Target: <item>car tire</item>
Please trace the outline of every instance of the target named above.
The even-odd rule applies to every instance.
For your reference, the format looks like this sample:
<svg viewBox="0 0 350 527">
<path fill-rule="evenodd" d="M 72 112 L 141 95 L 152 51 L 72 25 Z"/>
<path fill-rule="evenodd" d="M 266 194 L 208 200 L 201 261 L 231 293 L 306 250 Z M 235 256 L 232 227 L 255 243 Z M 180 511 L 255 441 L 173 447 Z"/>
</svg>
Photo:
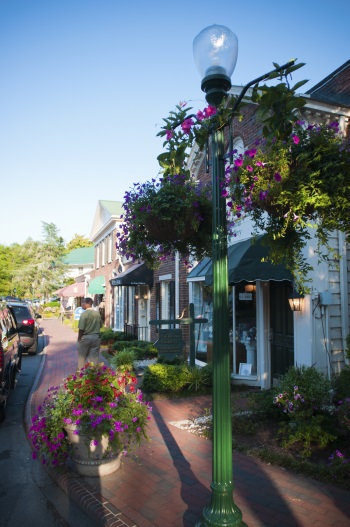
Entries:
<svg viewBox="0 0 350 527">
<path fill-rule="evenodd" d="M 38 339 L 36 339 L 35 344 L 33 347 L 29 348 L 28 349 L 28 354 L 31 355 L 36 355 L 38 347 Z"/>
<path fill-rule="evenodd" d="M 16 384 L 16 366 L 14 366 L 11 372 L 11 375 L 9 381 L 10 388 L 13 390 L 15 388 Z"/>
<path fill-rule="evenodd" d="M 0 403 L 0 423 L 5 420 L 6 415 L 7 403 L 7 399 L 6 397 L 1 405 Z"/>
</svg>

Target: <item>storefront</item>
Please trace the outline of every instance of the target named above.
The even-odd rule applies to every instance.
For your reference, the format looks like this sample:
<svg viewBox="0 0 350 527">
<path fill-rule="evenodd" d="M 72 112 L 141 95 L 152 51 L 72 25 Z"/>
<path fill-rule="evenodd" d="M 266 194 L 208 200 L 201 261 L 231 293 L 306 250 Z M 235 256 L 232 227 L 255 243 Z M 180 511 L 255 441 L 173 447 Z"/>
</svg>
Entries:
<svg viewBox="0 0 350 527">
<path fill-rule="evenodd" d="M 150 288 L 153 284 L 153 271 L 148 268 L 143 262 L 132 265 L 112 279 L 110 283 L 114 290 L 114 329 L 118 331 L 125 331 L 132 334 L 139 340 L 149 340 L 150 328 L 149 329 L 150 309 Z"/>
<path fill-rule="evenodd" d="M 254 241 L 250 239 L 239 242 L 229 247 L 228 252 L 229 309 L 230 340 L 232 347 L 231 367 L 232 377 L 239 382 L 267 388 L 294 363 L 293 343 L 293 315 L 288 302 L 288 294 L 291 289 L 292 279 L 290 274 L 283 265 L 273 265 L 267 261 L 268 249 L 263 243 L 263 237 L 259 237 Z M 197 358 L 210 362 L 212 358 L 212 286 L 213 280 L 211 259 L 206 258 L 195 267 L 188 275 L 188 281 L 190 285 L 190 301 L 195 305 L 195 317 L 206 317 L 210 322 L 196 327 L 196 346 Z"/>
</svg>

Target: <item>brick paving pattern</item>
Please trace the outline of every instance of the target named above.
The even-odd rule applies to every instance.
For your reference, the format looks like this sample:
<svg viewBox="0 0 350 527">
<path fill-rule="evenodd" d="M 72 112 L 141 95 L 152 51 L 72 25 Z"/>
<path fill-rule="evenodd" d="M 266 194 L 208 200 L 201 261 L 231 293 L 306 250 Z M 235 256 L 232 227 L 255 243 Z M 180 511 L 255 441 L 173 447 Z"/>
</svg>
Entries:
<svg viewBox="0 0 350 527">
<path fill-rule="evenodd" d="M 153 413 L 149 433 L 151 441 L 142 446 L 134 456 L 125 458 L 121 468 L 112 475 L 96 478 L 81 477 L 70 470 L 62 473 L 51 469 L 50 473 L 60 486 L 85 510 L 94 518 L 97 526 L 114 527 L 193 527 L 210 501 L 211 465 L 211 442 L 174 426 L 169 422 L 187 419 L 209 404 L 207 396 L 189 399 L 152 401 Z M 233 453 L 234 499 L 248 527 L 350 527 L 350 493 L 346 491 L 265 464 L 256 459 L 237 453 Z M 45 342 L 42 362 L 26 411 L 26 421 L 28 426 L 30 417 L 45 396 L 48 388 L 60 384 L 67 375 L 74 372 L 77 366 L 76 335 L 70 327 L 62 325 L 60 320 L 42 320 Z"/>
</svg>

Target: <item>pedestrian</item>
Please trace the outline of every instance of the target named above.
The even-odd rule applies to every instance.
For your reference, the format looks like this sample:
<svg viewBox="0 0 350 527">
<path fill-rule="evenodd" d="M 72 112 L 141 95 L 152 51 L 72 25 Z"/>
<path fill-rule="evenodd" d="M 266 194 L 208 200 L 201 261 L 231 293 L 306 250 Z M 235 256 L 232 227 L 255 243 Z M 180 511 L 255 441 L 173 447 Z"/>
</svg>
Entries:
<svg viewBox="0 0 350 527">
<path fill-rule="evenodd" d="M 102 326 L 102 321 L 99 312 L 96 312 L 93 308 L 93 299 L 88 297 L 83 299 L 82 304 L 83 311 L 80 317 L 78 325 L 78 337 L 77 341 L 78 359 L 78 369 L 82 369 L 87 362 L 99 363 L 100 339 L 100 330 Z"/>
</svg>

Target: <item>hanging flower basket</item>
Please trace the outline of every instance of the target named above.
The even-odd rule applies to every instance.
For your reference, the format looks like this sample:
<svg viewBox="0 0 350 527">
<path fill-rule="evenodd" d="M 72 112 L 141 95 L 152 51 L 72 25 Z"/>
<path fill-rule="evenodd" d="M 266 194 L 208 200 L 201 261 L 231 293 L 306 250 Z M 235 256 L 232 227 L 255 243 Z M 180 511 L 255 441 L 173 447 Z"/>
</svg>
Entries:
<svg viewBox="0 0 350 527">
<path fill-rule="evenodd" d="M 192 222 L 195 215 L 194 209 L 185 211 L 185 217 L 181 219 L 181 225 L 178 224 L 178 218 L 174 218 L 170 220 L 163 219 L 151 214 L 145 219 L 145 225 L 150 237 L 159 242 L 171 242 L 180 239 L 183 241 L 190 240 L 192 236 L 195 236 L 195 229 Z"/>
<path fill-rule="evenodd" d="M 350 235 L 350 224 L 348 212 L 350 205 L 350 143 L 339 132 L 338 123 L 333 123 L 313 126 L 298 120 L 288 138 L 268 140 L 238 156 L 226 171 L 228 204 L 233 216 L 232 228 L 247 215 L 251 216 L 255 230 L 267 232 L 265 239 L 270 248 L 270 260 L 274 263 L 284 263 L 290 270 L 302 290 L 311 268 L 303 254 L 306 243 L 311 238 L 310 227 L 313 227 L 318 241 L 318 249 L 320 256 L 327 254 L 339 259 L 334 248 L 329 246 L 328 233 L 333 230 L 338 229 Z"/>
<path fill-rule="evenodd" d="M 135 189 L 125 194 L 123 206 L 126 212 L 121 230 L 117 235 L 117 247 L 120 253 L 130 258 L 143 260 L 150 268 L 157 268 L 163 259 L 178 251 L 186 262 L 191 255 L 198 260 L 211 252 L 211 220 L 212 216 L 210 191 L 207 186 L 197 184 L 188 175 L 178 174 L 174 176 L 169 175 L 159 181 L 154 180 L 141 184 L 135 185 Z"/>
</svg>

